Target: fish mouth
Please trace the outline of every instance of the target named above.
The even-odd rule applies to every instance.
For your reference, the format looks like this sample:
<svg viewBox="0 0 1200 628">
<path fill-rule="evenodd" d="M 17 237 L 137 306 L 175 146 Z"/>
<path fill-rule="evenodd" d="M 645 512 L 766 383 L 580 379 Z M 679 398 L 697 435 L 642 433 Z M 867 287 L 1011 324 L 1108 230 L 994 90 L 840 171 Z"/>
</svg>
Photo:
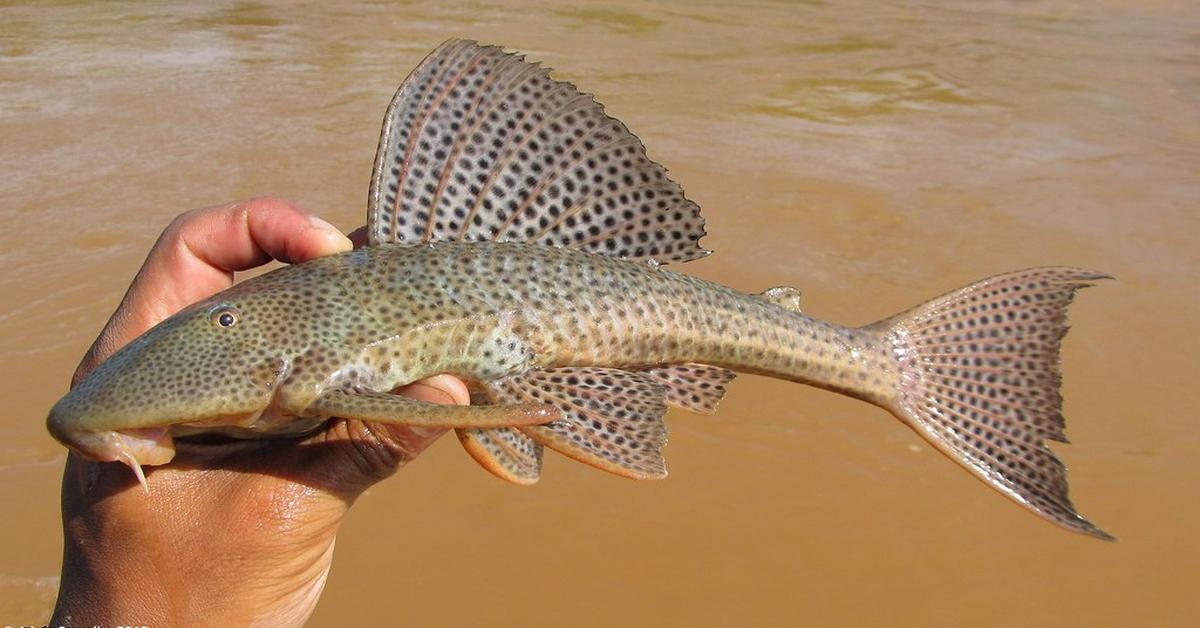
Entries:
<svg viewBox="0 0 1200 628">
<path fill-rule="evenodd" d="M 157 466 L 171 461 L 175 455 L 175 444 L 169 429 L 165 427 L 152 428 L 129 428 L 121 430 L 99 431 L 78 431 L 73 433 L 57 435 L 71 448 L 87 458 L 102 462 L 120 462 L 129 466 L 144 489 L 149 490 L 141 465 Z"/>
<path fill-rule="evenodd" d="M 100 462 L 119 462 L 129 467 L 145 490 L 149 490 L 143 466 L 157 466 L 171 462 L 178 453 L 205 457 L 234 452 L 261 445 L 264 440 L 287 438 L 302 438 L 320 430 L 327 419 L 296 420 L 287 425 L 269 425 L 270 429 L 221 424 L 218 420 L 202 421 L 192 424 L 177 424 L 157 427 L 127 428 L 116 430 L 102 430 L 64 429 L 53 422 L 51 431 L 56 438 L 85 458 Z M 255 418 L 263 414 L 259 411 L 249 414 Z"/>
</svg>

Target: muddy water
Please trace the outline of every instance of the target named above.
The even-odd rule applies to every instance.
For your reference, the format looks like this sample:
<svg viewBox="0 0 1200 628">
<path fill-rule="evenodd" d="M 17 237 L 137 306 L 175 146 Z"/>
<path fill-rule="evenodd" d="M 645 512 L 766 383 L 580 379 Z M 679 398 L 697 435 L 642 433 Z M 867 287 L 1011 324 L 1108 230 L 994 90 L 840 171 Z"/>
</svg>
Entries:
<svg viewBox="0 0 1200 628">
<path fill-rule="evenodd" d="M 884 9 L 876 3 L 549 3 L 351 3 L 299 5 L 63 2 L 35 8 L 0 6 L 0 400 L 0 514 L 0 622 L 44 621 L 58 581 L 57 482 L 64 453 L 44 432 L 42 419 L 162 226 L 180 210 L 265 193 L 287 196 L 349 230 L 361 223 L 378 122 L 395 85 L 428 50 L 450 36 L 466 36 L 523 49 L 594 93 L 633 129 L 705 209 L 714 257 L 689 265 L 687 271 L 750 291 L 781 284 L 801 287 L 808 312 L 842 322 L 865 323 L 971 280 L 1010 268 L 1059 263 L 1102 269 L 1120 278 L 1080 295 L 1063 359 L 1070 446 L 1055 446 L 1070 468 L 1074 497 L 1081 510 L 1122 539 L 1111 545 L 1061 532 L 990 492 L 880 410 L 829 393 L 752 377 L 739 378 L 717 417 L 673 416 L 669 481 L 638 484 L 552 458 L 537 488 L 510 487 L 479 471 L 450 438 L 359 502 L 340 539 L 332 577 L 312 624 L 447 625 L 948 625 L 1193 625 L 1198 621 L 1200 445 L 1191 389 L 1200 372 L 1196 335 L 1200 162 L 1200 17 L 1193 2 L 1123 2 L 928 2 Z"/>
</svg>

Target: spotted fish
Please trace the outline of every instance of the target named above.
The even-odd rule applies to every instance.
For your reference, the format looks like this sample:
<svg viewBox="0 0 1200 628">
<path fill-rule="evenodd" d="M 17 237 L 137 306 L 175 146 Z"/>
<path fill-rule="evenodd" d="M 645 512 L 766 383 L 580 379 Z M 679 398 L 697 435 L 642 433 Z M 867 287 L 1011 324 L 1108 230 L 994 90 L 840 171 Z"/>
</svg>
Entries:
<svg viewBox="0 0 1200 628">
<path fill-rule="evenodd" d="M 1009 498 L 1062 527 L 1102 538 L 1111 538 L 1075 511 L 1069 499 L 1064 467 L 1044 441 L 1064 441 L 1058 359 L 1067 307 L 1077 290 L 1104 275 L 1074 268 L 1035 268 L 992 277 L 865 327 L 847 327 L 804 315 L 797 290 L 783 286 L 752 295 L 663 268 L 705 256 L 701 213 L 631 132 L 590 96 L 550 77 L 548 69 L 497 48 L 455 39 L 439 47 L 403 82 L 386 113 L 369 194 L 368 247 L 283 268 L 246 280 L 167 319 L 110 357 L 52 408 L 47 423 L 54 437 L 89 458 L 141 466 L 167 463 L 174 454 L 174 438 L 206 433 L 248 438 L 294 436 L 318 429 L 333 416 L 396 424 L 454 428 L 464 448 L 487 470 L 508 481 L 530 485 L 540 477 L 544 447 L 612 473 L 639 479 L 663 478 L 667 405 L 710 414 L 737 370 L 814 385 L 868 401 L 889 411 L 947 456 Z M 390 394 L 401 385 L 439 373 L 452 373 L 472 383 L 472 406 L 438 406 Z"/>
</svg>

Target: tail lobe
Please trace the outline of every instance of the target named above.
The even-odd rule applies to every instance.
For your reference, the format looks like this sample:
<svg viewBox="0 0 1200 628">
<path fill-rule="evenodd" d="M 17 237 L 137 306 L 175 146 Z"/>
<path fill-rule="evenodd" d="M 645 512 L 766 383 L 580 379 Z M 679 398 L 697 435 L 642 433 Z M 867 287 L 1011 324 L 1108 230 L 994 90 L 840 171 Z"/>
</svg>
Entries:
<svg viewBox="0 0 1200 628">
<path fill-rule="evenodd" d="M 1047 440 L 1066 442 L 1060 392 L 1059 348 L 1067 329 L 1065 312 L 1077 289 L 1108 276 L 1075 268 L 1047 267 L 1014 272 L 989 278 L 870 326 L 888 341 L 900 366 L 899 392 L 888 408 L 933 445 L 995 489 L 1039 515 L 1063 527 L 1107 540 L 1114 539 L 1076 512 L 1069 499 L 1065 466 L 1043 442 Z"/>
</svg>

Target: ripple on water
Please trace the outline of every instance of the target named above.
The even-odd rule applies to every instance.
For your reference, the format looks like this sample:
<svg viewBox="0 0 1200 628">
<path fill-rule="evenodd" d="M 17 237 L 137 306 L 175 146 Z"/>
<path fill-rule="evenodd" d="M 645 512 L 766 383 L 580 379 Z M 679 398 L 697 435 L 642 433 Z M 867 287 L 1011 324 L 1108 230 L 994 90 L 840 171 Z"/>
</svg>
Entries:
<svg viewBox="0 0 1200 628">
<path fill-rule="evenodd" d="M 861 77 L 834 77 L 802 78 L 783 81 L 758 101 L 746 107 L 752 112 L 775 117 L 789 117 L 825 123 L 846 124 L 908 112 L 919 111 L 933 112 L 996 105 L 945 74 L 923 67 L 876 69 Z"/>
<path fill-rule="evenodd" d="M 786 53 L 812 54 L 844 54 L 880 50 L 890 50 L 897 46 L 893 43 L 879 39 L 875 39 L 858 35 L 847 35 L 832 40 L 820 41 L 810 41 L 792 44 L 782 48 Z"/>
<path fill-rule="evenodd" d="M 15 625 L 45 625 L 49 619 L 59 586 L 60 577 L 50 575 L 33 577 L 0 574 L 0 616 L 5 622 Z"/>
<path fill-rule="evenodd" d="M 643 15 L 629 10 L 613 8 L 570 8 L 568 9 L 556 9 L 554 13 L 570 20 L 577 26 L 594 27 L 617 33 L 629 35 L 641 35 L 656 31 L 664 24 L 663 20 Z"/>
</svg>

